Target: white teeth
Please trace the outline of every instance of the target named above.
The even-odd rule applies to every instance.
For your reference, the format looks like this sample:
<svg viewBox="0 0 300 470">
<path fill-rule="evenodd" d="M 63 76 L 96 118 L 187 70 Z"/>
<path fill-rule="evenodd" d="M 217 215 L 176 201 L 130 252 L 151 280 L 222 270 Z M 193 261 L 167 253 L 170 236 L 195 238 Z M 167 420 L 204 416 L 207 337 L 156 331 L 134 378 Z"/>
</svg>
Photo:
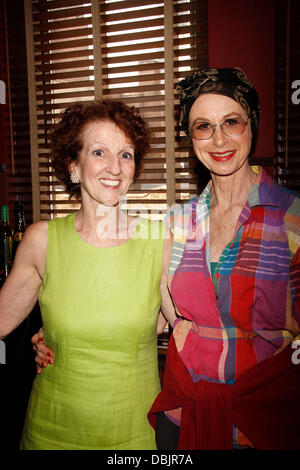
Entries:
<svg viewBox="0 0 300 470">
<path fill-rule="evenodd" d="M 100 179 L 99 181 L 107 186 L 110 186 L 115 187 L 119 185 L 120 183 L 120 181 L 118 180 L 114 180 Z"/>
<path fill-rule="evenodd" d="M 225 153 L 219 154 L 211 153 L 213 156 L 218 157 L 222 157 L 231 155 L 234 151 L 230 151 Z"/>
</svg>

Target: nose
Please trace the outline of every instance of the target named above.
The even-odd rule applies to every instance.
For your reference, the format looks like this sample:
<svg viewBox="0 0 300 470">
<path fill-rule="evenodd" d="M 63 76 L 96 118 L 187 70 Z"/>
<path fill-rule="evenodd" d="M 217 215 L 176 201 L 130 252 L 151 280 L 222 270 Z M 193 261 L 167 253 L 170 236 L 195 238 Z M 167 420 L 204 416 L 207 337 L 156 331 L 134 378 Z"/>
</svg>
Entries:
<svg viewBox="0 0 300 470">
<path fill-rule="evenodd" d="M 212 137 L 214 144 L 218 147 L 222 147 L 227 143 L 228 139 L 228 138 L 224 133 L 221 127 L 219 125 L 215 127 L 215 131 L 213 137 Z"/>
<path fill-rule="evenodd" d="M 121 172 L 121 167 L 120 160 L 118 156 L 110 155 L 108 159 L 107 167 L 107 171 L 113 175 L 119 175 Z"/>
</svg>

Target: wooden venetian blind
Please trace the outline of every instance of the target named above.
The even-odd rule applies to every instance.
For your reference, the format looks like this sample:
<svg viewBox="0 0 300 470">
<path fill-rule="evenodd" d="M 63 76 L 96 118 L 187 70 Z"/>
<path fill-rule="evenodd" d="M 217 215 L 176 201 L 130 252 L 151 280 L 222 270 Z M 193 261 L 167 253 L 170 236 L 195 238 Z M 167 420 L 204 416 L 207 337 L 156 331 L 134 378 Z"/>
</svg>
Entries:
<svg viewBox="0 0 300 470">
<path fill-rule="evenodd" d="M 280 184 L 293 190 L 300 193 L 300 4 L 298 0 L 276 0 L 276 97 L 275 101 L 276 105 L 276 128 L 277 138 L 276 167 L 277 179 Z"/>
<path fill-rule="evenodd" d="M 207 34 L 207 1 L 184 0 L 157 2 L 148 0 L 136 1 L 94 0 L 90 1 L 70 0 L 34 0 L 25 2 L 30 93 L 32 166 L 33 170 L 34 219 L 61 216 L 78 209 L 78 203 L 70 200 L 63 186 L 56 178 L 53 172 L 48 142 L 48 135 L 58 113 L 70 103 L 80 100 L 87 102 L 96 98 L 107 97 L 121 99 L 127 104 L 137 106 L 149 124 L 152 132 L 151 153 L 146 157 L 142 175 L 129 192 L 126 204 L 132 213 L 151 214 L 155 218 L 161 218 L 168 205 L 190 198 L 197 192 L 197 182 L 189 141 L 180 133 L 177 121 L 178 100 L 174 88 L 178 80 L 199 66 L 207 64 L 208 57 Z"/>
</svg>

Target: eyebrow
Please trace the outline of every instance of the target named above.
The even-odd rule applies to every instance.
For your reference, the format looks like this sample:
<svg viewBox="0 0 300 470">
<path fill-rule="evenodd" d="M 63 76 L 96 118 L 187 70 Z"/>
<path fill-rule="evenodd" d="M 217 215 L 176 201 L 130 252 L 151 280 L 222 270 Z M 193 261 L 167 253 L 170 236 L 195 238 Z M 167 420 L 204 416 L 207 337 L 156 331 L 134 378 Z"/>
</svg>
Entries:
<svg viewBox="0 0 300 470">
<path fill-rule="evenodd" d="M 223 116 L 222 119 L 225 119 L 231 116 L 238 116 L 242 117 L 242 115 L 238 112 L 232 112 Z M 208 122 L 212 122 L 207 118 L 202 117 L 198 117 L 193 121 L 192 125 L 194 125 L 196 122 L 201 121 Z"/>
<path fill-rule="evenodd" d="M 94 141 L 96 142 L 92 142 L 89 146 L 89 147 L 93 147 L 94 145 L 98 145 L 103 146 L 107 148 L 108 148 L 107 143 L 102 142 L 98 141 Z M 135 146 L 132 144 L 128 144 L 130 143 L 126 144 L 123 148 L 123 150 L 128 149 L 130 149 L 135 150 Z"/>
</svg>

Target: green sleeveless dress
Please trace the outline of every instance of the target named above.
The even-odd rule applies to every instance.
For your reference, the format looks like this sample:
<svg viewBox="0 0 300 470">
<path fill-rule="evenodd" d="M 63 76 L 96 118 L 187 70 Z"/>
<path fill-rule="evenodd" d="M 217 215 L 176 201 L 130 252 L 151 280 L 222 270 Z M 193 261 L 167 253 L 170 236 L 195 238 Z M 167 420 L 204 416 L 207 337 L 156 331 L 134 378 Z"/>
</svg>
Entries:
<svg viewBox="0 0 300 470">
<path fill-rule="evenodd" d="M 157 358 L 156 325 L 161 302 L 160 290 L 163 238 L 162 223 L 139 218 L 136 235 L 128 241 L 117 247 L 95 247 L 83 241 L 75 230 L 74 213 L 66 217 L 49 221 L 46 267 L 39 298 L 44 328 L 44 341 L 52 349 L 55 362 L 35 378 L 28 407 L 20 449 L 134 449 L 156 449 L 154 433 L 147 419 L 147 414 L 160 389 Z"/>
</svg>

